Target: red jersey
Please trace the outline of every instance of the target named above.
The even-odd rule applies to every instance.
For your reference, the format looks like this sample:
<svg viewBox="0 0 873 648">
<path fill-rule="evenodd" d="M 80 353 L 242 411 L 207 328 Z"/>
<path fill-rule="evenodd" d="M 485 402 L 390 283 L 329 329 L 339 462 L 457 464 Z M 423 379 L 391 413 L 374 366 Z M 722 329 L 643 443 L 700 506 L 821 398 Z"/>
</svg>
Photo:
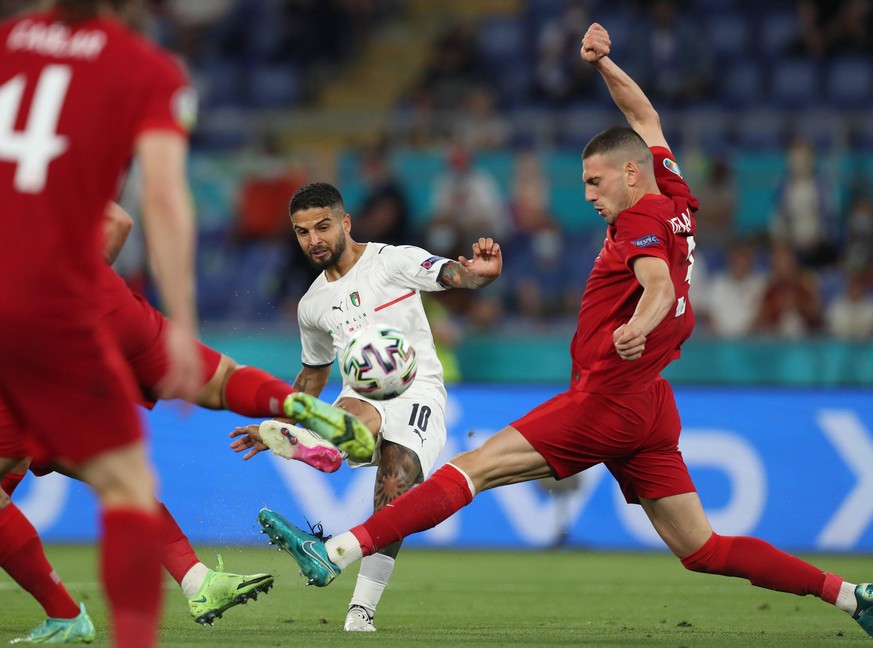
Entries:
<svg viewBox="0 0 873 648">
<path fill-rule="evenodd" d="M 70 24 L 59 22 L 55 12 L 24 15 L 0 25 L 0 321 L 45 321 L 60 316 L 88 322 L 96 316 L 93 293 L 98 272 L 105 263 L 100 256 L 104 207 L 118 192 L 121 175 L 132 156 L 136 137 L 146 130 L 169 130 L 186 133 L 195 99 L 182 72 L 170 56 L 111 18 L 101 17 Z"/>
<path fill-rule="evenodd" d="M 680 356 L 680 346 L 691 334 L 695 318 L 688 297 L 693 261 L 695 219 L 698 203 L 683 179 L 671 152 L 667 148 L 652 147 L 656 180 L 661 193 L 647 195 L 634 205 L 618 214 L 614 225 L 609 226 L 603 248 L 597 258 L 583 294 L 576 333 L 571 343 L 572 373 L 571 386 L 576 390 L 598 393 L 627 393 L 645 391 L 668 364 Z M 632 270 L 632 260 L 641 256 L 651 256 L 663 259 L 668 265 L 676 297 L 675 306 L 648 336 L 642 357 L 634 362 L 621 359 L 613 345 L 613 331 L 632 317 L 643 290 Z"/>
</svg>

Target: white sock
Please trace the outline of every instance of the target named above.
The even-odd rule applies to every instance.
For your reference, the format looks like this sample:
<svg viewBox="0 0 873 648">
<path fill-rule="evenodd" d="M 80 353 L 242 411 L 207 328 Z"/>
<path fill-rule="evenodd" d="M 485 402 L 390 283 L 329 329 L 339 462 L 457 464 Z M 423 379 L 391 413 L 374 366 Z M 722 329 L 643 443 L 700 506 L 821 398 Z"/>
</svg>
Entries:
<svg viewBox="0 0 873 648">
<path fill-rule="evenodd" d="M 383 554 L 377 553 L 362 559 L 361 566 L 350 605 L 358 605 L 367 610 L 371 617 L 375 614 L 375 610 L 392 574 L 396 559 Z"/>
<path fill-rule="evenodd" d="M 339 567 L 341 571 L 346 569 L 350 565 L 356 561 L 362 559 L 363 555 L 360 544 L 355 536 L 350 532 L 346 532 L 333 537 L 326 541 L 325 546 L 330 560 Z"/>
<path fill-rule="evenodd" d="M 855 591 L 856 585 L 847 581 L 842 582 L 835 606 L 844 611 L 852 615 L 854 615 L 857 608 L 857 600 L 855 596 Z"/>
<path fill-rule="evenodd" d="M 191 598 L 198 592 L 209 570 L 203 563 L 198 562 L 184 576 L 180 585 L 186 598 Z"/>
</svg>

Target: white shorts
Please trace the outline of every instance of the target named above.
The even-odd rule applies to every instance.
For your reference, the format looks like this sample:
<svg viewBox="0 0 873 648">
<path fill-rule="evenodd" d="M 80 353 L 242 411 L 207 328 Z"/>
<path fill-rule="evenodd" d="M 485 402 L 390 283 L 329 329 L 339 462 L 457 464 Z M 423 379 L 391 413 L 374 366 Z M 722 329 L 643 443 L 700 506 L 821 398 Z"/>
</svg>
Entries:
<svg viewBox="0 0 873 648">
<path fill-rule="evenodd" d="M 364 401 L 374 406 L 380 413 L 382 424 L 377 437 L 375 450 L 370 461 L 362 462 L 347 460 L 348 465 L 353 468 L 365 466 L 378 466 L 381 454 L 381 443 L 383 439 L 408 448 L 418 456 L 424 478 L 428 476 L 446 442 L 446 431 L 445 414 L 447 395 L 444 387 L 425 383 L 418 385 L 414 383 L 408 390 L 399 396 L 385 401 L 378 401 L 365 398 L 347 386 L 343 387 L 337 399 L 354 398 Z"/>
</svg>

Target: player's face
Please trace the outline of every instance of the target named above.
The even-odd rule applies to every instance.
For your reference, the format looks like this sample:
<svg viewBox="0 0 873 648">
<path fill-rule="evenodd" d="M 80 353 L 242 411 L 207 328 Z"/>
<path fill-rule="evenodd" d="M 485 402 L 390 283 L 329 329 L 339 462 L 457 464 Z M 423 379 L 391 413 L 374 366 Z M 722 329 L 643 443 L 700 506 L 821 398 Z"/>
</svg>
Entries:
<svg viewBox="0 0 873 648">
<path fill-rule="evenodd" d="M 596 153 L 583 160 L 583 181 L 585 185 L 585 197 L 605 220 L 608 225 L 614 224 L 618 213 L 629 206 L 629 189 L 626 182 L 626 175 L 622 166 L 611 156 Z"/>
<path fill-rule="evenodd" d="M 337 265 L 347 246 L 347 236 L 350 229 L 350 222 L 347 214 L 341 215 L 327 207 L 316 207 L 294 213 L 291 219 L 294 230 L 301 248 L 312 266 L 320 271 Z"/>
</svg>

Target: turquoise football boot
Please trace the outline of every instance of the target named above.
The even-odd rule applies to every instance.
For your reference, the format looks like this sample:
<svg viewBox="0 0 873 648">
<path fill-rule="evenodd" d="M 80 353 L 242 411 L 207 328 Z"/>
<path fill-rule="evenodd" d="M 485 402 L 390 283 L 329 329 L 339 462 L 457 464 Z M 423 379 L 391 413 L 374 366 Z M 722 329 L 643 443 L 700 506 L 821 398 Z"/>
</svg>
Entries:
<svg viewBox="0 0 873 648">
<path fill-rule="evenodd" d="M 856 586 L 855 591 L 855 595 L 857 603 L 857 607 L 853 617 L 866 632 L 869 636 L 873 637 L 873 583 L 863 583 Z"/>
<path fill-rule="evenodd" d="M 11 640 L 10 643 L 59 644 L 90 643 L 95 640 L 95 627 L 85 608 L 84 604 L 80 602 L 80 614 L 71 619 L 48 618 L 30 631 L 27 635 Z"/>
<path fill-rule="evenodd" d="M 299 566 L 302 574 L 308 579 L 307 584 L 322 587 L 326 586 L 341 572 L 340 568 L 329 559 L 325 544 L 325 538 L 319 524 L 316 531 L 313 527 L 314 534 L 305 532 L 291 524 L 279 514 L 264 508 L 259 513 L 258 518 L 264 532 L 268 534 L 271 544 L 275 544 L 292 556 Z"/>
</svg>

